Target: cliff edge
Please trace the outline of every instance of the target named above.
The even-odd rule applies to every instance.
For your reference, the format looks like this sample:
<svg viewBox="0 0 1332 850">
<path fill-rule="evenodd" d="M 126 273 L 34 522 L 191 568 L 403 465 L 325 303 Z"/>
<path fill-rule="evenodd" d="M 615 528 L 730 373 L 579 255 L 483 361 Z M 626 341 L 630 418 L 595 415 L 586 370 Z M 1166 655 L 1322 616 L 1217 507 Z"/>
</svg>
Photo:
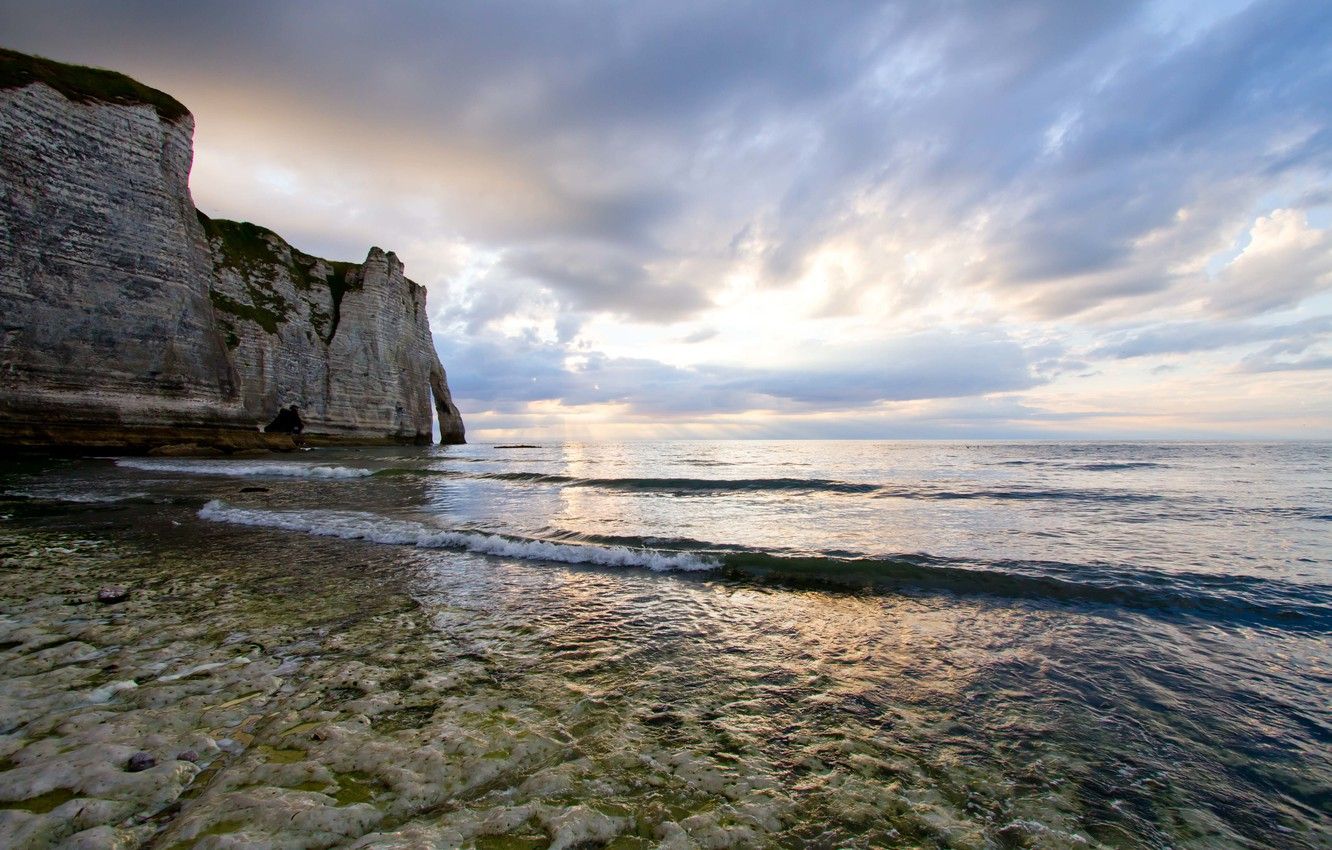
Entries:
<svg viewBox="0 0 1332 850">
<path fill-rule="evenodd" d="M 188 188 L 194 120 L 174 98 L 113 72 L 76 67 L 0 49 L 0 444 L 144 451 L 168 444 L 191 443 L 226 449 L 290 446 L 290 437 L 260 433 L 281 407 L 298 404 L 309 442 L 430 443 L 434 410 L 444 443 L 463 443 L 464 427 L 432 343 L 423 288 L 405 277 L 398 257 L 373 247 L 363 263 L 333 262 L 301 253 L 272 232 L 252 224 L 211 219 L 194 209 Z"/>
</svg>

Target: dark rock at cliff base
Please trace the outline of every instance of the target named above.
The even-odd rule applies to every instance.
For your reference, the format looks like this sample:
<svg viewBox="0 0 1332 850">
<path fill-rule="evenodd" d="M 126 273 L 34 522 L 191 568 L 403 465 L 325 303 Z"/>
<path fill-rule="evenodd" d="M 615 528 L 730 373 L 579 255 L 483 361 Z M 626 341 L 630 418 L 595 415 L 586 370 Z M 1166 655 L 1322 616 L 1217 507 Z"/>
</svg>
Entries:
<svg viewBox="0 0 1332 850">
<path fill-rule="evenodd" d="M 188 190 L 194 118 L 173 98 L 115 73 L 71 66 L 0 49 L 0 363 L 0 445 L 197 454 L 206 450 L 293 449 L 290 435 L 260 433 L 277 409 L 299 402 L 306 443 L 430 443 L 433 417 L 438 417 L 443 442 L 463 442 L 464 430 L 430 335 L 425 289 L 406 278 L 396 255 L 373 247 L 361 263 L 327 260 L 303 253 L 269 230 L 249 223 L 212 219 L 195 210 Z"/>
</svg>

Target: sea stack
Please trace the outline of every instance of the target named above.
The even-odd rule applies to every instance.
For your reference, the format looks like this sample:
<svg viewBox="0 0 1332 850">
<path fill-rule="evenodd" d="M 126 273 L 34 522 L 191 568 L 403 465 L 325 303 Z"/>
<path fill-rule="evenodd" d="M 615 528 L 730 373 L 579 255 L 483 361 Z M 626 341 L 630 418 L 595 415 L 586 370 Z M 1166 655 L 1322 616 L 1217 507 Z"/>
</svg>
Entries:
<svg viewBox="0 0 1332 850">
<path fill-rule="evenodd" d="M 211 219 L 195 209 L 188 189 L 194 119 L 180 102 L 118 73 L 71 66 L 0 49 L 0 445 L 145 451 L 180 443 L 224 450 L 290 447 L 292 437 L 259 431 L 281 408 L 296 403 L 305 426 L 303 438 L 314 443 L 429 443 L 434 407 L 443 443 L 462 443 L 465 432 L 431 339 L 424 288 L 405 277 L 403 263 L 392 253 L 372 247 L 363 263 L 333 262 L 300 252 L 272 231 L 247 223 Z"/>
</svg>

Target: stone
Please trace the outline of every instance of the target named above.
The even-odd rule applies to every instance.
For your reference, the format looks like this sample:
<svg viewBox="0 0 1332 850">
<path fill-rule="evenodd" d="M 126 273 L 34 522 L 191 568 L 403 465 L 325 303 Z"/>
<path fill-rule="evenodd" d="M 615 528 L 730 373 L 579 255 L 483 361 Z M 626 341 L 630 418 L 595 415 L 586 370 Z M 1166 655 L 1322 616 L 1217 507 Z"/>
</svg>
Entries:
<svg viewBox="0 0 1332 850">
<path fill-rule="evenodd" d="M 311 443 L 429 443 L 435 411 L 444 443 L 464 442 L 464 429 L 430 336 L 425 289 L 405 277 L 403 265 L 393 253 L 372 247 L 363 263 L 335 262 L 305 254 L 262 226 L 208 218 L 194 208 L 188 187 L 195 119 L 171 97 L 139 85 L 142 103 L 87 91 L 88 80 L 118 78 L 117 92 L 139 84 L 115 74 L 68 66 L 0 50 L 0 272 L 0 445 L 61 446 L 175 453 L 295 448 L 290 435 L 261 433 L 281 407 L 300 405 L 304 440 Z"/>
<path fill-rule="evenodd" d="M 129 592 L 127 588 L 119 586 L 108 586 L 100 589 L 98 593 L 97 601 L 102 604 L 116 604 L 124 601 L 129 597 Z"/>
<path fill-rule="evenodd" d="M 177 760 L 193 763 L 197 763 L 200 758 L 199 754 L 194 750 L 190 749 L 182 752 L 177 755 Z"/>
<path fill-rule="evenodd" d="M 133 754 L 129 759 L 127 763 L 127 771 L 134 773 L 141 772 L 156 766 L 157 763 L 155 757 L 145 751 L 141 751 Z"/>
</svg>

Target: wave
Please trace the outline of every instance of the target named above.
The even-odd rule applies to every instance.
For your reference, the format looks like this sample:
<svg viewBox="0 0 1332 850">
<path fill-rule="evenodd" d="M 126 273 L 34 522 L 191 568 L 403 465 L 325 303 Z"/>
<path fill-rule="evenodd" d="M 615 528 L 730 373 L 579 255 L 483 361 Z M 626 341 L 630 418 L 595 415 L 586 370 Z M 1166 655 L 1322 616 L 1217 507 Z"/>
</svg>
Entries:
<svg viewBox="0 0 1332 850">
<path fill-rule="evenodd" d="M 1165 468 L 1165 464 L 1141 461 L 1133 462 L 1099 462 L 1073 465 L 1067 468 L 1076 470 L 1093 471 L 1115 471 L 1152 468 Z"/>
<path fill-rule="evenodd" d="M 717 561 L 694 554 L 615 546 L 589 546 L 471 531 L 436 529 L 414 521 L 398 520 L 370 513 L 320 510 L 302 511 L 277 511 L 231 507 L 218 500 L 211 500 L 199 512 L 200 517 L 212 521 L 304 532 L 316 535 L 426 548 L 458 549 L 480 554 L 559 563 L 645 568 L 657 571 L 694 571 L 715 569 Z"/>
<path fill-rule="evenodd" d="M 479 477 L 522 482 L 566 484 L 570 486 L 614 490 L 645 491 L 671 493 L 762 491 L 786 491 L 852 493 L 871 493 L 878 489 L 878 485 L 821 479 L 780 478 L 731 479 L 671 478 L 578 478 L 562 475 L 518 472 L 514 473 L 490 473 Z"/>
<path fill-rule="evenodd" d="M 1158 494 L 1096 489 L 1050 489 L 1017 487 L 1002 489 L 927 489 L 823 479 L 782 478 L 726 479 L 687 478 L 578 478 L 565 475 L 533 472 L 482 473 L 473 477 L 524 483 L 549 484 L 610 490 L 648 492 L 678 495 L 775 491 L 871 495 L 876 498 L 893 498 L 948 501 L 969 499 L 1122 502 L 1154 502 L 1162 499 Z M 460 476 L 457 472 L 440 471 L 436 474 Z"/>
<path fill-rule="evenodd" d="M 559 474 L 532 472 L 501 472 L 470 475 L 450 470 L 385 470 L 377 474 L 418 474 L 506 481 L 521 483 L 548 484 L 610 490 L 649 492 L 679 495 L 769 491 L 816 492 L 870 495 L 877 498 L 898 498 L 932 500 L 986 499 L 1003 500 L 1035 499 L 1122 502 L 1150 502 L 1162 499 L 1156 494 L 1112 490 L 1030 489 L 1021 488 L 962 490 L 903 488 L 886 485 L 825 479 L 782 478 L 726 479 L 691 478 L 582 478 Z"/>
<path fill-rule="evenodd" d="M 1117 607 L 1239 618 L 1324 629 L 1332 625 L 1332 585 L 1290 583 L 1256 577 L 1194 573 L 1166 573 L 1140 568 L 1042 562 L 999 561 L 981 564 L 922 555 L 905 555 L 882 558 L 857 557 L 843 558 L 788 556 L 757 552 L 724 555 L 722 569 L 733 574 L 799 584 L 851 585 L 879 590 L 911 588 L 958 593 L 1111 605 Z"/>
<path fill-rule="evenodd" d="M 535 561 L 672 571 L 718 570 L 730 577 L 790 585 L 879 592 L 907 589 L 1114 607 L 1226 619 L 1242 619 L 1285 627 L 1324 630 L 1332 627 L 1332 585 L 1291 583 L 1256 577 L 1164 572 L 1125 566 L 1035 561 L 974 562 L 919 554 L 878 557 L 788 554 L 687 539 L 607 537 L 599 544 L 585 542 L 594 537 L 567 533 L 558 541 L 467 530 L 438 529 L 419 522 L 370 513 L 323 510 L 283 511 L 234 507 L 213 499 L 198 512 L 202 519 L 386 544 L 455 550 Z"/>
<path fill-rule="evenodd" d="M 1145 461 L 1114 461 L 1079 463 L 1070 463 L 1065 461 L 1029 459 L 1025 460 L 1011 460 L 995 462 L 991 465 L 1004 466 L 1040 466 L 1082 471 L 1116 471 L 1151 468 L 1166 468 L 1167 464 Z"/>
<path fill-rule="evenodd" d="M 647 477 L 587 478 L 533 471 L 468 473 L 459 470 L 415 467 L 392 467 L 377 469 L 282 462 L 253 462 L 218 460 L 167 460 L 116 458 L 118 466 L 146 471 L 241 477 L 292 477 L 316 479 L 353 479 L 365 477 L 437 477 L 487 480 L 681 496 L 763 492 L 822 493 L 904 499 L 945 501 L 979 499 L 1004 501 L 1013 500 L 1039 500 L 1132 503 L 1161 501 L 1159 494 L 1105 489 L 1031 488 L 938 489 L 814 478 L 789 477 L 728 479 L 677 477 Z"/>
<path fill-rule="evenodd" d="M 353 467 L 306 464 L 291 462 L 254 462 L 219 460 L 161 460 L 130 458 L 119 458 L 114 461 L 120 467 L 152 472 L 167 472 L 202 475 L 238 477 L 289 477 L 319 479 L 344 479 L 365 477 L 375 474 L 375 470 Z"/>
<path fill-rule="evenodd" d="M 1004 501 L 1011 500 L 1041 500 L 1128 503 L 1161 501 L 1162 497 L 1157 494 L 1115 490 L 1022 488 L 959 490 L 926 490 L 906 488 L 879 487 L 874 495 L 879 498 L 898 498 L 949 501 L 958 500 L 983 499 Z"/>
</svg>

